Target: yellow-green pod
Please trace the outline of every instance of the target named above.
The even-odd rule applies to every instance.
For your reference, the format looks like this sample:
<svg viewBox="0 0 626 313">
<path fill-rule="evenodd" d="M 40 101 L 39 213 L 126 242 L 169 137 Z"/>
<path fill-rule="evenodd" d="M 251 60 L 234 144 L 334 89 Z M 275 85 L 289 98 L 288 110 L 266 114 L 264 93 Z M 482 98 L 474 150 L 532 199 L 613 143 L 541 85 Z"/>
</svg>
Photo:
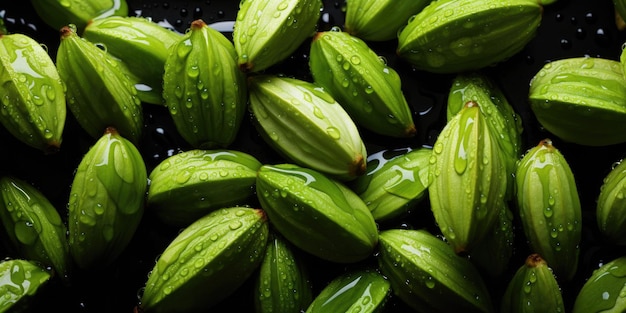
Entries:
<svg viewBox="0 0 626 313">
<path fill-rule="evenodd" d="M 24 259 L 6 259 L 0 262 L 0 312 L 4 313 L 17 312 L 31 312 L 33 302 L 37 300 L 37 294 L 48 285 L 48 283 L 52 276 L 49 272 L 36 263 L 32 261 Z"/>
<path fill-rule="evenodd" d="M 418 0 L 406 1 L 384 0 L 350 0 L 346 1 L 345 20 L 345 30 L 352 35 L 368 41 L 384 41 L 396 39 L 398 31 L 408 22 L 409 18 L 422 10 L 432 0 Z"/>
<path fill-rule="evenodd" d="M 626 162 L 619 160 L 606 176 L 603 181 L 596 203 L 596 217 L 598 228 L 603 235 L 610 241 L 615 244 L 620 245 L 626 244 L 626 201 L 624 194 L 626 191 Z"/>
<path fill-rule="evenodd" d="M 69 24 L 73 24 L 77 26 L 78 31 L 81 33 L 89 21 L 110 16 L 128 16 L 128 5 L 126 0 L 30 0 L 31 3 L 38 16 L 49 26 L 57 30 Z"/>
</svg>

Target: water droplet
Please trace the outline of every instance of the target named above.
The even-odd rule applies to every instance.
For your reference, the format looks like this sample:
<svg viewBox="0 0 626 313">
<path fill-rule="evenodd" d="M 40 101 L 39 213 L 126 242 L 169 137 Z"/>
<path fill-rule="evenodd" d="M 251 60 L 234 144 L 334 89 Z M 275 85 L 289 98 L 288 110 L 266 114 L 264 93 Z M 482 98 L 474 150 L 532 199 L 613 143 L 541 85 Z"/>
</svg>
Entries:
<svg viewBox="0 0 626 313">
<path fill-rule="evenodd" d="M 339 130 L 335 127 L 333 127 L 331 126 L 326 129 L 327 132 L 331 137 L 332 138 L 336 140 L 340 139 L 341 135 Z"/>
</svg>

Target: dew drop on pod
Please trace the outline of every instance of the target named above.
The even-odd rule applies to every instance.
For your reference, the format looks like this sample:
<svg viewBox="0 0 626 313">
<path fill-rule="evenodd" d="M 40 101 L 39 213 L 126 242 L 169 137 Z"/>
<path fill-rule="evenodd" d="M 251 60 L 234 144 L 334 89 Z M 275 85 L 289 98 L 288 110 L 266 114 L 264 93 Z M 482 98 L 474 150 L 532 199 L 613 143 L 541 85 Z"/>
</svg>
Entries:
<svg viewBox="0 0 626 313">
<path fill-rule="evenodd" d="M 614 244 L 621 245 L 626 245 L 626 201 L 625 197 L 626 189 L 626 163 L 622 160 L 615 164 L 603 181 L 596 203 L 596 217 L 598 228 L 603 235 Z"/>
<path fill-rule="evenodd" d="M 43 268 L 35 262 L 24 259 L 5 259 L 0 262 L 0 312 L 29 312 L 29 310 L 37 298 L 38 293 L 42 291 L 48 287 L 51 276 L 50 272 Z"/>
<path fill-rule="evenodd" d="M 626 303 L 624 295 L 626 283 L 626 257 L 618 257 L 604 264 L 593 271 L 581 288 L 576 296 L 573 308 L 571 313 L 604 312 L 622 312 L 626 311 Z"/>
</svg>

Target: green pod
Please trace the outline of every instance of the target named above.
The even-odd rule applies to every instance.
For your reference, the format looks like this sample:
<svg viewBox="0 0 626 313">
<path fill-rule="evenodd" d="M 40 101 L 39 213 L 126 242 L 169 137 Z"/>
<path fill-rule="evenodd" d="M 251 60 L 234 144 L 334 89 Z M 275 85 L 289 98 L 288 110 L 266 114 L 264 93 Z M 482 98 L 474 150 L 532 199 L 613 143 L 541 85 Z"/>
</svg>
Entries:
<svg viewBox="0 0 626 313">
<path fill-rule="evenodd" d="M 593 271 L 589 278 L 588 277 L 576 296 L 573 307 L 572 313 L 586 313 L 591 312 L 614 313 L 620 313 L 626 311 L 626 302 L 623 296 L 626 291 L 626 257 L 620 257 L 609 261 Z"/>
<path fill-rule="evenodd" d="M 238 67 L 245 72 L 260 72 L 286 59 L 302 45 L 304 41 L 315 33 L 323 4 L 321 0 L 245 0 L 240 2 L 234 26 L 233 41 L 238 58 Z"/>
<path fill-rule="evenodd" d="M 145 194 L 147 189 L 147 171 L 141 154 L 131 142 L 117 133 L 115 129 L 109 127 L 82 158 L 75 172 L 68 202 L 69 239 L 70 251 L 75 262 L 81 269 L 93 269 L 99 266 L 106 266 L 115 260 L 130 242 L 143 215 Z"/>
<path fill-rule="evenodd" d="M 189 144 L 195 148 L 207 149 L 212 148 L 225 148 L 233 142 L 237 134 L 246 110 L 247 92 L 246 87 L 245 74 L 238 70 L 236 62 L 236 53 L 231 42 L 221 33 L 208 26 L 201 20 L 195 20 L 191 25 L 190 30 L 173 45 L 165 64 L 165 72 L 163 80 L 163 97 L 179 133 Z"/>
<path fill-rule="evenodd" d="M 140 308 L 146 313 L 175 312 L 197 312 L 204 311 L 218 303 L 231 294 L 245 282 L 259 266 L 263 258 L 267 244 L 269 228 L 266 216 L 262 210 L 246 207 L 229 207 L 209 213 L 188 226 L 174 238 L 159 257 L 149 276 L 141 298 Z"/>
<path fill-rule="evenodd" d="M 70 273 L 71 259 L 67 237 L 67 229 L 57 210 L 41 191 L 34 186 L 20 179 L 10 176 L 2 176 L 0 180 L 0 218 L 12 247 L 17 251 L 20 257 L 54 268 L 54 274 L 62 279 L 67 280 Z"/>
<path fill-rule="evenodd" d="M 539 122 L 546 130 L 565 141 L 582 145 L 593 146 L 606 146 L 626 142 L 626 82 L 620 62 L 608 59 L 589 57 L 577 57 L 553 61 L 545 64 L 531 80 L 529 90 L 529 99 L 532 111 Z"/>
<path fill-rule="evenodd" d="M 368 41 L 384 41 L 396 39 L 399 30 L 408 22 L 409 18 L 422 10 L 431 0 L 398 1 L 388 0 L 350 0 L 346 2 L 345 17 L 345 30 L 352 35 Z"/>
<path fill-rule="evenodd" d="M 225 207 L 244 204 L 255 197 L 254 190 L 257 171 L 262 165 L 256 158 L 249 154 L 233 150 L 199 150 L 195 149 L 176 154 L 160 162 L 149 174 L 149 184 L 146 204 L 148 209 L 152 212 L 162 221 L 172 225 L 185 226 L 212 211 Z"/>
<path fill-rule="evenodd" d="M 571 280 L 575 274 L 578 266 L 579 252 L 579 246 L 581 238 L 581 206 L 574 176 L 565 158 L 549 139 L 544 139 L 536 146 L 528 150 L 519 163 L 516 175 L 516 191 L 519 215 L 523 230 L 532 251 L 542 256 L 547 262 L 560 280 L 565 281 Z"/>
<path fill-rule="evenodd" d="M 617 162 L 604 179 L 596 203 L 596 219 L 599 231 L 611 242 L 618 245 L 626 245 L 626 209 L 626 202 L 624 195 L 626 188 L 626 163 L 621 160 Z"/>
<path fill-rule="evenodd" d="M 129 16 L 109 16 L 109 17 L 93 20 L 87 24 L 82 35 L 88 41 L 104 45 L 107 52 L 124 62 L 132 74 L 138 78 L 138 97 L 144 102 L 164 105 L 163 94 L 163 79 L 165 62 L 169 54 L 170 47 L 180 40 L 181 34 L 162 26 L 151 19 Z"/>
<path fill-rule="evenodd" d="M 317 171 L 291 164 L 279 164 L 277 165 L 264 165 L 259 169 L 256 184 L 257 197 L 278 232 L 299 248 L 322 259 L 339 263 L 351 263 L 363 260 L 372 255 L 378 242 L 378 230 L 372 215 L 364 202 L 352 191 L 342 183 L 332 179 Z"/>
<path fill-rule="evenodd" d="M 420 70 L 437 73 L 457 73 L 480 69 L 503 61 L 519 52 L 535 37 L 542 18 L 543 10 L 538 0 L 438 0 L 431 3 L 409 20 L 408 24 L 399 32 L 397 54 Z"/>
<path fill-rule="evenodd" d="M 371 269 L 356 269 L 341 274 L 328 283 L 314 299 L 305 313 L 348 312 L 370 313 L 383 312 L 386 303 L 392 293 L 390 283 L 379 271 Z"/>
<path fill-rule="evenodd" d="M 70 24 L 76 25 L 79 32 L 82 32 L 89 21 L 104 18 L 110 16 L 128 16 L 128 5 L 126 0 L 29 0 L 38 16 L 49 26 L 56 30 Z"/>
<path fill-rule="evenodd" d="M 397 297 L 412 308 L 420 312 L 438 312 L 442 313 L 455 312 L 494 312 L 490 294 L 483 279 L 474 265 L 467 259 L 457 255 L 450 245 L 425 230 L 388 229 L 380 232 L 379 236 L 380 242 L 379 253 L 377 257 L 380 269 L 390 282 L 392 290 Z"/>
<path fill-rule="evenodd" d="M 626 1 L 622 0 L 612 0 L 615 12 L 616 25 L 618 29 L 623 31 L 626 27 L 625 21 L 626 15 Z"/>
<path fill-rule="evenodd" d="M 8 35 L 9 33 L 7 29 L 5 24 L 4 19 L 3 17 L 0 17 L 0 35 Z"/>
<path fill-rule="evenodd" d="M 342 180 L 350 180 L 364 173 L 366 169 L 366 149 L 357 127 L 346 111 L 335 100 L 331 95 L 316 85 L 305 81 L 286 77 L 261 75 L 249 78 L 249 107 L 254 116 L 253 121 L 266 142 L 293 163 L 319 171 Z"/>
<path fill-rule="evenodd" d="M 497 280 L 502 278 L 504 273 L 509 269 L 509 265 L 514 251 L 515 237 L 515 233 L 513 221 L 514 214 L 509 208 L 507 203 L 505 202 L 498 215 L 498 219 L 486 237 L 478 243 L 469 255 L 470 259 L 480 271 L 489 277 Z"/>
<path fill-rule="evenodd" d="M 406 216 L 412 208 L 426 196 L 428 185 L 428 174 L 432 149 L 425 147 L 414 149 L 398 150 L 392 151 L 384 150 L 368 156 L 366 174 L 359 177 L 349 183 L 349 187 L 365 202 L 377 222 L 383 222 Z M 385 158 L 385 153 L 396 152 L 398 154 L 390 158 Z"/>
<path fill-rule="evenodd" d="M 566 313 L 565 309 L 562 294 L 556 278 L 547 263 L 537 254 L 531 254 L 526 260 L 524 265 L 521 266 L 510 280 L 507 286 L 501 302 L 501 308 L 500 312 L 517 313 L 544 313 L 548 312 L 561 313 Z M 587 311 L 590 312 L 598 312 L 596 311 Z"/>
<path fill-rule="evenodd" d="M 309 274 L 306 265 L 289 242 L 277 232 L 271 232 L 265 252 L 265 255 L 259 269 L 258 274 L 254 282 L 254 298 L 255 312 L 262 313 L 303 312 L 310 304 L 312 300 L 312 285 L 309 279 Z"/>
<path fill-rule="evenodd" d="M 30 146 L 48 153 L 56 152 L 60 148 L 66 117 L 66 109 L 65 90 L 55 64 L 41 45 L 31 37 L 21 34 L 3 35 L 0 30 L 0 80 L 2 84 L 0 91 L 0 96 L 2 107 L 0 111 L 0 123 L 16 138 Z"/>
<path fill-rule="evenodd" d="M 57 53 L 57 68 L 60 76 L 66 87 L 66 93 L 67 105 L 79 124 L 92 138 L 96 139 L 100 137 L 107 127 L 115 127 L 120 134 L 134 143 L 138 143 L 143 127 L 143 119 L 141 103 L 138 97 L 134 82 L 125 73 L 122 62 L 85 39 L 78 36 L 74 27 L 66 26 L 61 29 L 61 39 Z"/>
<path fill-rule="evenodd" d="M 338 30 L 317 33 L 311 43 L 309 63 L 310 70 L 315 82 L 329 92 L 345 109 L 352 118 L 356 124 L 375 133 L 395 137 L 413 137 L 416 133 L 412 112 L 402 90 L 400 77 L 395 70 L 390 67 L 362 40 L 345 32 Z"/>
<path fill-rule="evenodd" d="M 6 259 L 0 262 L 0 312 L 5 313 L 13 313 L 28 312 L 40 291 L 45 288 L 51 278 L 51 274 L 46 270 L 30 260 L 18 259 Z"/>
<path fill-rule="evenodd" d="M 432 211 L 438 226 L 448 242 L 452 245 L 457 253 L 468 252 L 489 233 L 496 221 L 503 204 L 507 186 L 507 175 L 502 153 L 493 134 L 480 110 L 478 103 L 471 101 L 447 123 L 435 142 L 429 172 L 430 183 L 428 188 Z"/>
</svg>

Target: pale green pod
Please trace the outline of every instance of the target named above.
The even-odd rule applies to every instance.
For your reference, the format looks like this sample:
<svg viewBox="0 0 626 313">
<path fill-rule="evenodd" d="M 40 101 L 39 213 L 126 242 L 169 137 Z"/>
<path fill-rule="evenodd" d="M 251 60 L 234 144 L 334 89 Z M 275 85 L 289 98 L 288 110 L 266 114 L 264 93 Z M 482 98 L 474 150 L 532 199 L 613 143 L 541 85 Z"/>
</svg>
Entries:
<svg viewBox="0 0 626 313">
<path fill-rule="evenodd" d="M 563 296 L 557 280 L 548 264 L 537 254 L 530 254 L 523 265 L 518 269 L 508 283 L 501 302 L 500 312 L 517 313 L 566 313 L 563 300 Z M 596 311 L 587 311 L 590 312 L 598 312 Z"/>
<path fill-rule="evenodd" d="M 379 252 L 377 257 L 380 270 L 387 278 L 395 295 L 413 309 L 420 312 L 446 313 L 453 312 L 494 312 L 491 296 L 482 277 L 474 265 L 467 259 L 456 254 L 452 247 L 439 238 L 424 230 L 388 229 L 380 232 L 379 237 L 380 241 Z"/>
<path fill-rule="evenodd" d="M 89 21 L 110 16 L 128 16 L 128 5 L 126 0 L 29 0 L 38 16 L 49 26 L 57 30 L 67 25 L 72 24 L 76 25 L 79 32 L 82 32 Z"/>
<path fill-rule="evenodd" d="M 334 28 L 334 31 L 319 32 L 314 36 L 310 49 L 309 67 L 315 83 L 329 92 L 345 109 L 352 118 L 356 124 L 375 133 L 393 137 L 413 137 L 417 133 L 411 109 L 404 95 L 400 77 L 396 71 L 390 67 L 363 40 Z"/>
<path fill-rule="evenodd" d="M 487 236 L 476 245 L 469 255 L 470 259 L 480 271 L 489 277 L 497 280 L 502 278 L 504 273 L 509 270 L 510 262 L 514 252 L 515 236 L 515 232 L 513 220 L 514 216 L 506 201 L 498 214 L 498 219 L 493 226 Z"/>
<path fill-rule="evenodd" d="M 352 35 L 368 41 L 384 41 L 396 39 L 398 31 L 408 22 L 409 18 L 422 10 L 431 0 L 398 1 L 390 0 L 351 0 L 346 1 L 345 20 L 345 31 Z"/>
<path fill-rule="evenodd" d="M 598 227 L 601 233 L 613 243 L 619 245 L 626 245 L 626 202 L 624 195 L 626 191 L 626 163 L 621 160 L 614 165 L 614 166 L 606 176 L 603 181 L 596 203 L 596 219 Z"/>
<path fill-rule="evenodd" d="M 317 171 L 291 164 L 280 164 L 276 165 L 264 165 L 259 169 L 256 184 L 257 198 L 277 231 L 296 246 L 310 254 L 329 261 L 339 263 L 352 263 L 364 260 L 372 254 L 378 242 L 378 229 L 373 217 L 366 205 L 356 194 L 339 181 L 332 179 Z"/>
<path fill-rule="evenodd" d="M 54 271 L 54 275 L 59 277 L 67 282 L 71 270 L 72 260 L 70 255 L 67 234 L 67 229 L 58 211 L 41 191 L 34 186 L 21 179 L 10 176 L 2 176 L 0 180 L 0 219 L 12 247 L 16 250 L 20 257 L 51 267 Z"/>
<path fill-rule="evenodd" d="M 341 274 L 328 283 L 313 300 L 310 306 L 306 309 L 306 313 L 347 312 L 372 313 L 384 312 L 385 305 L 392 293 L 390 282 L 377 270 L 367 268 L 365 269 L 355 269 L 347 271 Z"/>
<path fill-rule="evenodd" d="M 141 155 L 133 143 L 119 134 L 112 128 L 108 128 L 82 158 L 75 172 L 71 186 L 68 203 L 69 242 L 70 252 L 76 264 L 83 269 L 93 269 L 99 266 L 107 266 L 119 256 L 131 240 L 143 215 L 145 198 L 147 187 L 147 170 Z"/>
<path fill-rule="evenodd" d="M 541 255 L 546 261 L 561 281 L 571 280 L 577 271 L 579 256 L 579 245 L 581 240 L 582 216 L 581 206 L 574 175 L 565 158 L 549 139 L 544 139 L 536 146 L 528 150 L 520 161 L 516 174 L 516 190 L 518 211 L 523 230 L 532 252 Z"/>
<path fill-rule="evenodd" d="M 466 103 L 465 107 L 447 123 L 434 144 L 429 173 L 430 184 L 428 188 L 432 211 L 438 226 L 448 242 L 452 245 L 457 253 L 468 252 L 490 232 L 502 207 L 507 187 L 507 175 L 502 153 L 477 103 L 471 101 Z"/>
<path fill-rule="evenodd" d="M 55 152 L 60 148 L 66 117 L 66 109 L 65 90 L 55 64 L 50 57 L 48 53 L 39 43 L 29 36 L 21 34 L 3 34 L 0 30 L 0 81 L 2 85 L 0 92 L 0 99 L 2 106 L 0 110 L 0 123 L 16 138 L 28 145 L 49 154 Z"/>
<path fill-rule="evenodd" d="M 124 62 L 132 74 L 138 78 L 137 89 L 139 98 L 143 101 L 148 103 L 164 105 L 162 91 L 165 61 L 169 54 L 169 48 L 181 39 L 181 34 L 165 27 L 148 18 L 129 16 L 109 16 L 104 18 L 94 20 L 88 23 L 82 34 L 83 38 L 91 42 L 104 45 L 107 52 Z"/>
<path fill-rule="evenodd" d="M 286 59 L 309 38 L 314 35 L 323 5 L 321 0 L 245 0 L 240 2 L 234 27 L 233 41 L 238 57 L 238 63 L 241 70 L 245 72 L 260 72 Z"/>
<path fill-rule="evenodd" d="M 52 275 L 46 270 L 30 260 L 20 259 L 7 259 L 0 262 L 0 312 L 4 313 L 17 312 L 28 312 L 33 302 L 36 301 L 38 292 L 46 287 Z"/>
<path fill-rule="evenodd" d="M 265 254 L 269 229 L 267 217 L 262 210 L 246 207 L 230 207 L 211 212 L 185 228 L 174 238 L 159 257 L 149 276 L 141 298 L 140 307 L 144 313 L 187 312 L 200 312 L 205 311 L 223 300 L 243 284 L 259 266 Z"/>
<path fill-rule="evenodd" d="M 429 184 L 428 177 L 432 148 L 421 147 L 414 149 L 400 149 L 392 151 L 384 150 L 370 155 L 367 159 L 367 170 L 365 174 L 350 182 L 349 187 L 356 192 L 367 205 L 376 221 L 383 222 L 406 216 L 415 205 L 425 198 Z M 386 158 L 385 153 L 398 154 L 390 158 Z"/>
<path fill-rule="evenodd" d="M 249 100 L 250 110 L 254 114 L 253 121 L 266 142 L 293 163 L 319 171 L 342 180 L 349 180 L 363 174 L 366 169 L 366 148 L 356 125 L 341 105 L 327 92 L 315 84 L 293 78 L 265 75 L 258 75 L 249 78 Z"/>
<path fill-rule="evenodd" d="M 626 298 L 623 296 L 626 291 L 626 257 L 618 257 L 608 262 L 593 270 L 592 274 L 588 277 L 583 285 L 579 290 L 574 302 L 572 313 L 586 313 L 591 312 L 614 313 L 626 312 Z"/>
<path fill-rule="evenodd" d="M 160 162 L 149 174 L 149 184 L 146 202 L 147 209 L 165 223 L 172 225 L 185 226 L 212 211 L 222 208 L 249 203 L 256 197 L 254 188 L 257 172 L 261 164 L 255 157 L 243 152 L 232 150 L 201 150 L 195 149 L 175 154 Z"/>
</svg>

